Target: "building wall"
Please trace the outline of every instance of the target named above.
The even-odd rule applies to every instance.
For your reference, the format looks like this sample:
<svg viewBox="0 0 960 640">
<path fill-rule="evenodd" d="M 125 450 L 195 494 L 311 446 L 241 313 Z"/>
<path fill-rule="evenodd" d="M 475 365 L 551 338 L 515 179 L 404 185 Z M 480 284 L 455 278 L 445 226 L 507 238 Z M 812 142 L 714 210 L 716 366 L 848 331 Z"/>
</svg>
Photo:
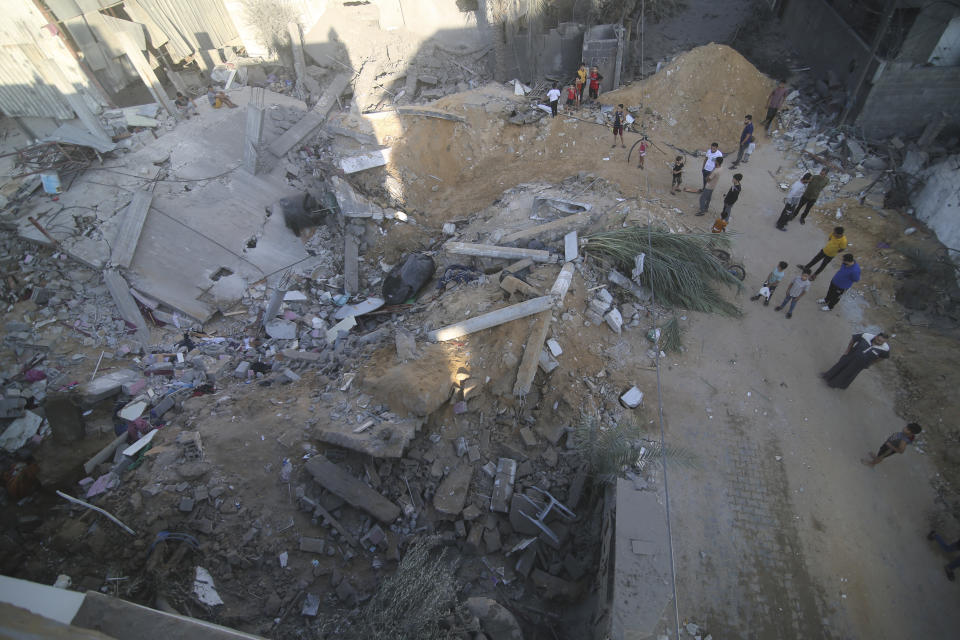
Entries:
<svg viewBox="0 0 960 640">
<path fill-rule="evenodd" d="M 927 169 L 924 176 L 925 185 L 912 199 L 916 217 L 928 225 L 936 234 L 941 243 L 949 247 L 960 248 L 960 155 L 954 155 Z M 951 251 L 951 258 L 956 261 L 960 260 L 960 255 Z"/>
<path fill-rule="evenodd" d="M 871 138 L 881 138 L 892 135 L 912 137 L 920 134 L 927 123 L 941 112 L 952 114 L 954 122 L 960 122 L 960 67 L 912 66 L 905 64 L 888 64 L 875 80 L 855 123 Z"/>
<path fill-rule="evenodd" d="M 781 26 L 787 33 L 791 45 L 802 54 L 804 61 L 813 68 L 816 77 L 826 77 L 828 72 L 833 74 L 842 85 L 852 92 L 863 65 L 875 65 L 879 62 L 869 56 L 870 47 L 847 24 L 839 14 L 823 0 L 785 0 L 781 22 Z"/>
</svg>

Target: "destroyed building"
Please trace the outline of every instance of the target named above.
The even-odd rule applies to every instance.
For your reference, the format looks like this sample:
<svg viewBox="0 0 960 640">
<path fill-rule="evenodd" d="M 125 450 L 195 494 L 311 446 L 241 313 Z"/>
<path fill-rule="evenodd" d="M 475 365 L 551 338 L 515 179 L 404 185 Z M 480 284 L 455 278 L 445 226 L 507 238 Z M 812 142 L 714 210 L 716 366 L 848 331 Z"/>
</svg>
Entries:
<svg viewBox="0 0 960 640">
<path fill-rule="evenodd" d="M 429 2 L 425 0 L 309 1 L 50 0 L 12 3 L 12 20 L 2 28 L 0 194 L 3 385 L 0 400 L 0 629 L 76 637 L 633 638 L 942 636 L 958 622 L 924 519 L 948 537 L 960 526 L 960 474 L 951 458 L 960 296 L 955 274 L 957 143 L 949 126 L 874 138 L 842 124 L 832 73 L 789 54 L 790 88 L 782 110 L 762 135 L 758 117 L 777 82 L 732 46 L 707 42 L 680 53 L 644 52 L 638 43 L 649 20 L 668 35 L 700 20 L 713 39 L 738 42 L 740 23 L 723 33 L 698 3 L 656 2 L 657 15 L 641 15 L 643 3 Z M 805 261 L 835 225 L 844 224 L 864 277 L 830 314 L 809 302 L 830 284 L 827 271 L 789 320 L 751 298 L 778 260 Z M 746 113 L 754 113 L 758 146 L 742 167 L 744 190 L 725 233 L 711 233 L 720 193 L 706 218 L 696 216 L 704 148 L 715 139 L 732 161 Z M 841 394 L 824 388 L 816 374 L 856 332 L 888 331 L 894 355 Z M 901 418 L 924 423 L 923 437 L 874 473 L 852 457 Z M 791 183 L 825 167 L 830 176 L 805 227 L 772 229 Z M 545 91 L 555 81 L 569 82 L 581 60 L 601 69 L 601 97 L 551 113 Z M 783 51 L 776 10 L 800 20 L 795 2 L 761 15 Z M 625 145 L 610 144 L 614 107 L 625 104 Z M 907 620 L 862 615 L 888 609 L 890 598 L 918 613 Z M 684 164 L 680 189 L 668 188 L 678 156 Z"/>
</svg>

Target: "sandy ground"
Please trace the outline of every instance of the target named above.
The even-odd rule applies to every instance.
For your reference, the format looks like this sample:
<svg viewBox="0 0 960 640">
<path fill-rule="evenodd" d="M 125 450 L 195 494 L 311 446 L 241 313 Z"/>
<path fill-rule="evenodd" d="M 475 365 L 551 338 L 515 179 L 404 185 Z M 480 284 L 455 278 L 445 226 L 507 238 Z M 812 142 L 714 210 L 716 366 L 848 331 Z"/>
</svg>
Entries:
<svg viewBox="0 0 960 640">
<path fill-rule="evenodd" d="M 942 568 L 945 558 L 926 539 L 935 495 L 927 480 L 935 472 L 928 458 L 911 451 L 871 470 L 857 461 L 904 425 L 894 413 L 895 370 L 889 360 L 864 373 L 845 391 L 829 389 L 816 375 L 833 364 L 852 334 L 870 325 L 870 311 L 863 315 L 850 298 L 826 314 L 814 302 L 827 290 L 830 266 L 798 305 L 792 319 L 747 299 L 773 264 L 782 259 L 790 262 L 792 274 L 818 250 L 834 221 L 813 210 L 819 226 L 792 224 L 786 234 L 773 228 L 783 197 L 767 170 L 787 163 L 772 145 L 763 145 L 749 165 L 742 166 L 745 189 L 734 211 L 735 253 L 748 268 L 742 320 L 732 321 L 693 314 L 684 341 L 688 352 L 665 360 L 662 381 L 668 441 L 697 452 L 703 464 L 698 470 L 668 468 L 681 622 L 694 620 L 719 637 L 795 638 L 822 637 L 865 638 L 949 637 L 960 621 L 960 611 L 952 607 L 956 586 L 946 581 Z M 672 626 L 672 606 L 664 617 L 664 630 Z M 893 338 L 892 350 L 906 347 Z"/>
</svg>

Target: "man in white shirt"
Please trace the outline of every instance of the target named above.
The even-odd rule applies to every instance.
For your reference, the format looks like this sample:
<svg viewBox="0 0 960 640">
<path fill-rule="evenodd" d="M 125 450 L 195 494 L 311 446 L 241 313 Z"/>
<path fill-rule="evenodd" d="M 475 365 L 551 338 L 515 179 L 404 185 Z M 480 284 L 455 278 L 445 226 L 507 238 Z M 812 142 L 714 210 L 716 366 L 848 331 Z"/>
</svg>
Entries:
<svg viewBox="0 0 960 640">
<path fill-rule="evenodd" d="M 786 226 L 791 217 L 793 211 L 798 204 L 800 199 L 805 191 L 808 184 L 812 178 L 812 173 L 805 173 L 803 177 L 792 185 L 785 199 L 785 205 L 776 223 L 776 227 L 782 231 L 786 231 Z"/>
<path fill-rule="evenodd" d="M 561 93 L 556 82 L 553 86 L 547 93 L 547 95 L 552 113 L 552 117 L 556 117 L 558 113 L 558 105 Z"/>
<path fill-rule="evenodd" d="M 719 150 L 717 141 L 710 145 L 710 149 L 705 152 L 706 158 L 702 169 L 703 181 L 703 187 L 701 191 L 706 187 L 708 177 L 715 167 L 715 162 L 717 158 L 723 157 L 723 153 Z"/>
</svg>

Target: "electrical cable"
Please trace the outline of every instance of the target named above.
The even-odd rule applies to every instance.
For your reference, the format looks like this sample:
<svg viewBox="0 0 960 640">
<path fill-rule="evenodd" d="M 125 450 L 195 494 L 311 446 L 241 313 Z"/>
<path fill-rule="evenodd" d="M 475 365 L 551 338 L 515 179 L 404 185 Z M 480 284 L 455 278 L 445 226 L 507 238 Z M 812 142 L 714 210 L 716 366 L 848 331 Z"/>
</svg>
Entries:
<svg viewBox="0 0 960 640">
<path fill-rule="evenodd" d="M 670 562 L 670 568 L 675 620 L 676 637 L 680 638 L 680 624 L 675 554 L 672 531 L 670 501 L 668 481 L 667 455 L 660 458 L 663 470 L 664 498 Z M 660 433 L 660 446 L 662 452 L 665 447 L 665 430 L 663 418 L 663 409 L 661 375 L 661 362 L 659 341 L 654 346 L 656 352 L 655 365 L 656 370 L 658 417 Z M 645 9 L 645 0 L 641 1 L 640 33 L 640 49 L 641 71 L 644 63 Z M 651 286 L 652 302 L 652 315 L 655 331 L 657 324 L 656 297 L 655 289 Z M 648 210 L 648 250 L 652 256 L 652 216 Z M 644 171 L 644 188 L 649 193 L 649 175 Z"/>
</svg>

